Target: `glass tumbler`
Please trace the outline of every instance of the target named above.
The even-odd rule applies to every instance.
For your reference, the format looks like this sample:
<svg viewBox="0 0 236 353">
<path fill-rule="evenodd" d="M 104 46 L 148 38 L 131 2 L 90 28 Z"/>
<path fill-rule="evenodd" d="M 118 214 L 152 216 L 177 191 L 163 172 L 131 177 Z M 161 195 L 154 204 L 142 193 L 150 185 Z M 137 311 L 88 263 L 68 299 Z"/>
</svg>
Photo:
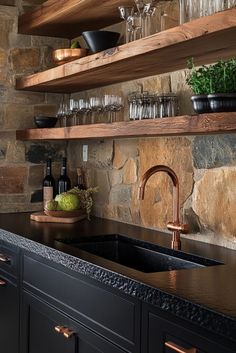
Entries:
<svg viewBox="0 0 236 353">
<path fill-rule="evenodd" d="M 235 6 L 236 6 L 236 0 L 226 0 L 226 7 L 225 5 L 226 9 L 227 9 L 231 8 Z"/>
</svg>

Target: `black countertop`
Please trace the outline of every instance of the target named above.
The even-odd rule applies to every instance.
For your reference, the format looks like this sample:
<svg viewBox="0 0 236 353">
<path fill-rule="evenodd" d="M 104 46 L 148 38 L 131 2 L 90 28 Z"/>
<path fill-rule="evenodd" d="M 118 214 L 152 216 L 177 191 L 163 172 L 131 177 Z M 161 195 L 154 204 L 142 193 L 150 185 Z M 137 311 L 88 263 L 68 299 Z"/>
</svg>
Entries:
<svg viewBox="0 0 236 353">
<path fill-rule="evenodd" d="M 183 319 L 187 320 L 235 342 L 236 342 L 236 251 L 200 242 L 182 239 L 182 252 L 184 252 L 225 263 L 222 265 L 166 272 L 146 273 L 140 272 L 112 262 L 95 257 L 86 253 L 71 249 L 55 241 L 61 239 L 76 239 L 98 235 L 119 234 L 165 247 L 170 248 L 171 238 L 169 234 L 154 231 L 118 222 L 95 218 L 90 221 L 84 220 L 74 224 L 39 223 L 30 220 L 30 213 L 19 213 L 15 214 L 0 214 L 0 239 L 31 251 L 80 273 L 110 286 L 158 307 Z"/>
</svg>

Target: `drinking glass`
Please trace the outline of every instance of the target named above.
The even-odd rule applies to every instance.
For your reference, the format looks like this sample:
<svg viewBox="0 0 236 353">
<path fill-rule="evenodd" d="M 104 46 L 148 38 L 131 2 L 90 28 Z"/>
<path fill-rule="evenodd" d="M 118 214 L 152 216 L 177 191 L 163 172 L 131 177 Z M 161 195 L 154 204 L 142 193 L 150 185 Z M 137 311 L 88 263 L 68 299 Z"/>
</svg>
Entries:
<svg viewBox="0 0 236 353">
<path fill-rule="evenodd" d="M 79 120 L 79 124 L 88 124 L 90 123 L 89 119 L 89 115 L 91 112 L 91 108 L 89 102 L 85 99 L 79 99 L 78 102 L 78 113 L 80 116 Z"/>
<path fill-rule="evenodd" d="M 226 0 L 226 8 L 228 8 L 228 9 L 233 7 L 236 6 L 236 0 Z"/>
<path fill-rule="evenodd" d="M 207 16 L 220 11 L 223 11 L 225 7 L 224 0 L 207 0 L 209 1 L 203 0 L 199 0 L 200 6 L 200 16 Z"/>
<path fill-rule="evenodd" d="M 128 43 L 132 41 L 133 39 L 133 25 L 132 23 L 133 21 L 134 7 L 130 7 L 120 6 L 118 8 L 120 13 L 120 17 L 126 22 L 126 33 L 125 42 Z"/>
<path fill-rule="evenodd" d="M 208 1 L 204 0 L 179 0 L 180 12 L 180 24 L 182 24 L 198 18 L 200 17 L 201 3 L 201 1 L 205 1 L 205 3 L 208 3 Z"/>
<path fill-rule="evenodd" d="M 78 106 L 78 101 L 74 99 L 70 99 L 69 103 L 70 107 L 71 115 L 72 125 L 76 125 L 78 124 L 77 117 L 78 110 L 79 104 Z"/>
<path fill-rule="evenodd" d="M 91 109 L 91 123 L 94 124 L 96 115 L 98 116 L 98 122 L 99 120 L 99 116 L 103 109 L 102 102 L 101 98 L 99 97 L 90 97 L 89 101 Z"/>
<path fill-rule="evenodd" d="M 105 112 L 108 112 L 108 121 L 111 122 L 111 123 L 116 121 L 116 116 L 117 112 L 121 110 L 123 107 L 123 102 L 122 97 L 115 95 L 113 95 L 105 94 L 103 98 L 103 107 Z"/>
</svg>

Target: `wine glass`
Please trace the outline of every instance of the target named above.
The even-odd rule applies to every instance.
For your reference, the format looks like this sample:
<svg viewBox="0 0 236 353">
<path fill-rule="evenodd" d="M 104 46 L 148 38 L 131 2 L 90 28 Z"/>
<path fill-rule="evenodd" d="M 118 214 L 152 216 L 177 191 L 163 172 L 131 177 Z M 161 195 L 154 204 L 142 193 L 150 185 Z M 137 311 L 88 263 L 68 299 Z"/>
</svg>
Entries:
<svg viewBox="0 0 236 353">
<path fill-rule="evenodd" d="M 133 39 L 133 31 L 132 20 L 134 12 L 134 7 L 119 6 L 118 8 L 119 10 L 121 19 L 123 19 L 126 23 L 126 33 L 125 42 L 128 43 L 132 41 Z"/>
<path fill-rule="evenodd" d="M 104 111 L 107 111 L 109 115 L 108 117 L 108 121 L 111 122 L 111 123 L 116 121 L 116 113 L 122 109 L 123 107 L 123 101 L 122 97 L 116 95 L 112 95 L 106 94 L 103 98 L 103 103 Z"/>
<path fill-rule="evenodd" d="M 99 119 L 99 115 L 102 111 L 103 110 L 102 99 L 99 97 L 90 97 L 89 101 L 91 109 L 92 114 L 91 119 L 91 123 L 94 124 L 95 120 L 96 113 L 98 116 L 98 121 Z"/>
<path fill-rule="evenodd" d="M 78 114 L 82 115 L 81 116 L 81 124 L 87 124 L 89 123 L 88 118 L 89 113 L 91 112 L 91 108 L 89 102 L 85 99 L 79 99 L 78 102 Z"/>
</svg>

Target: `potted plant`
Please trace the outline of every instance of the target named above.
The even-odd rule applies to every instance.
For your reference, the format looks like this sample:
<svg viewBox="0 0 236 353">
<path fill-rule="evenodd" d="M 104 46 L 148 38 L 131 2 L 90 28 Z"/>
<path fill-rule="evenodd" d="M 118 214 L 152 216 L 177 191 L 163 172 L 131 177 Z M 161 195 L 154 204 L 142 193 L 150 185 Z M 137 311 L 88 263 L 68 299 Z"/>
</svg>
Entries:
<svg viewBox="0 0 236 353">
<path fill-rule="evenodd" d="M 187 78 L 186 82 L 192 89 L 195 94 L 191 99 L 193 103 L 193 107 L 196 113 L 221 112 L 229 112 L 236 111 L 236 58 L 232 58 L 225 61 L 221 60 L 214 64 L 207 66 L 203 66 L 197 69 L 195 67 L 192 59 L 188 61 L 188 66 L 191 70 Z"/>
<path fill-rule="evenodd" d="M 210 80 L 210 93 L 208 97 L 211 109 L 214 112 L 229 112 L 236 111 L 236 58 L 232 58 L 226 61 L 220 60 L 215 64 L 210 66 L 209 69 L 211 79 Z"/>
<path fill-rule="evenodd" d="M 197 69 L 196 68 L 193 62 L 193 58 L 188 61 L 188 68 L 191 70 L 186 80 L 187 84 L 191 87 L 194 94 L 191 98 L 193 106 L 194 111 L 199 114 L 211 112 L 210 104 L 208 98 L 208 94 L 211 93 L 210 88 L 211 88 L 210 79 L 210 68 L 206 66 L 203 66 Z"/>
</svg>

